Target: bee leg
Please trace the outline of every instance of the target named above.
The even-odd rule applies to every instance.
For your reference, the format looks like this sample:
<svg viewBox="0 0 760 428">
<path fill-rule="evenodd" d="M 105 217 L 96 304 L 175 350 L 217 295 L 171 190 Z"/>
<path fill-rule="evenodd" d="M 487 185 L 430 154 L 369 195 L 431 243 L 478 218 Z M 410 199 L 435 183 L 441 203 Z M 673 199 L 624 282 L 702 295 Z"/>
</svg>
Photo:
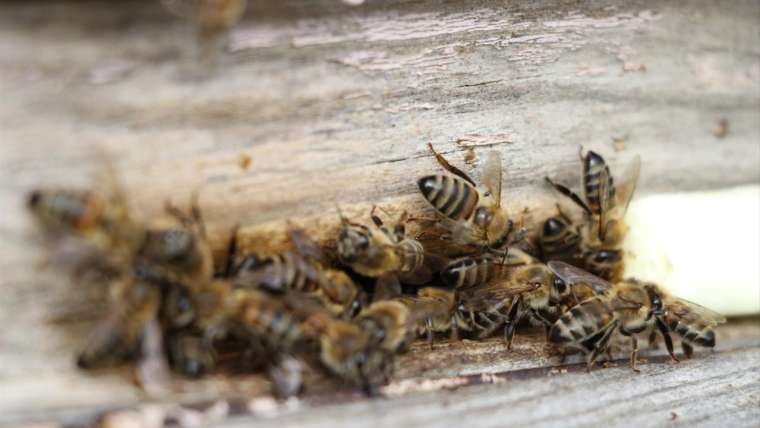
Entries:
<svg viewBox="0 0 760 428">
<path fill-rule="evenodd" d="M 238 243 L 238 233 L 239 225 L 235 225 L 231 231 L 226 253 L 224 269 L 222 273 L 222 277 L 227 278 L 231 277 L 235 273 L 236 267 L 236 263 Z"/>
<path fill-rule="evenodd" d="M 301 391 L 303 385 L 302 378 L 302 366 L 300 361 L 294 357 L 289 355 L 281 355 L 277 361 L 268 368 L 269 375 L 273 383 L 275 395 L 280 398 L 287 398 L 297 394 Z"/>
<path fill-rule="evenodd" d="M 378 227 L 382 227 L 383 225 L 383 221 L 375 213 L 376 208 L 377 210 L 377 205 L 373 205 L 372 210 L 371 208 L 370 216 L 374 224 Z"/>
<path fill-rule="evenodd" d="M 688 343 L 684 340 L 683 339 L 681 344 L 686 358 L 689 359 L 692 357 L 693 353 L 693 347 Z"/>
<path fill-rule="evenodd" d="M 505 328 L 505 341 L 507 344 L 507 349 L 511 350 L 515 330 L 520 317 L 518 317 L 519 307 L 521 306 L 522 298 L 521 296 L 514 301 L 510 307 L 507 317 Z"/>
<path fill-rule="evenodd" d="M 76 363 L 79 368 L 84 369 L 94 368 L 104 366 L 110 363 L 123 360 L 128 356 L 131 348 L 136 348 L 136 343 L 129 343 L 125 330 L 117 320 L 106 320 L 97 326 L 89 337 L 85 346 L 78 356 Z"/>
<path fill-rule="evenodd" d="M 205 223 L 203 219 L 202 213 L 199 204 L 199 197 L 197 192 L 193 192 L 191 199 L 190 208 L 191 216 L 193 223 L 197 225 L 199 229 L 200 236 L 205 239 L 207 238 Z"/>
<path fill-rule="evenodd" d="M 674 352 L 672 340 L 667 326 L 660 317 L 656 317 L 655 323 L 663 338 L 665 342 L 666 348 L 670 356 L 673 363 L 678 363 L 679 361 Z"/>
<path fill-rule="evenodd" d="M 659 347 L 658 341 L 657 338 L 656 330 L 652 329 L 649 335 L 648 341 L 649 343 L 649 348 L 652 349 L 658 349 Z"/>
<path fill-rule="evenodd" d="M 432 318 L 428 318 L 425 320 L 426 324 L 427 336 L 427 340 L 429 347 L 430 351 L 434 349 L 433 339 L 433 331 Z"/>
<path fill-rule="evenodd" d="M 631 340 L 632 350 L 630 360 L 630 365 L 632 370 L 637 373 L 640 373 L 640 369 L 636 368 L 638 352 L 638 342 L 634 334 L 631 336 Z"/>
<path fill-rule="evenodd" d="M 435 151 L 431 143 L 427 143 L 430 150 L 435 157 L 438 163 L 446 170 L 459 177 L 463 179 L 475 187 L 477 187 L 476 183 L 464 172 L 450 164 L 444 157 Z"/>
<path fill-rule="evenodd" d="M 450 317 L 451 333 L 450 339 L 452 343 L 453 342 L 459 341 L 459 332 L 455 314 Z"/>
<path fill-rule="evenodd" d="M 587 358 L 587 366 L 586 371 L 589 373 L 599 355 L 607 349 L 608 343 L 610 339 L 618 324 L 618 322 L 616 321 L 609 324 L 602 330 L 599 333 L 603 334 L 596 340 L 591 344 L 591 351 Z"/>
</svg>

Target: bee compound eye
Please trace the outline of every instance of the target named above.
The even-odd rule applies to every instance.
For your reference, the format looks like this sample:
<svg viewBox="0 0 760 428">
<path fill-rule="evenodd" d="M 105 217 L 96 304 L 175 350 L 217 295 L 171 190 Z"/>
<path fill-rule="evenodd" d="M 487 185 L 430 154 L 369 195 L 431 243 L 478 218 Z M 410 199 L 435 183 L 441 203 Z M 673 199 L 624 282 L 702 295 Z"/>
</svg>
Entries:
<svg viewBox="0 0 760 428">
<path fill-rule="evenodd" d="M 605 164 L 605 162 L 603 158 L 598 154 L 593 151 L 589 150 L 586 155 L 586 162 L 589 167 L 592 167 Z"/>
<path fill-rule="evenodd" d="M 557 291 L 562 294 L 566 292 L 567 290 L 567 285 L 563 279 L 559 278 L 555 278 L 554 281 L 554 286 Z"/>
<path fill-rule="evenodd" d="M 563 222 L 558 219 L 552 217 L 546 220 L 544 224 L 543 231 L 544 236 L 552 236 L 559 235 L 564 230 L 566 226 Z"/>
</svg>

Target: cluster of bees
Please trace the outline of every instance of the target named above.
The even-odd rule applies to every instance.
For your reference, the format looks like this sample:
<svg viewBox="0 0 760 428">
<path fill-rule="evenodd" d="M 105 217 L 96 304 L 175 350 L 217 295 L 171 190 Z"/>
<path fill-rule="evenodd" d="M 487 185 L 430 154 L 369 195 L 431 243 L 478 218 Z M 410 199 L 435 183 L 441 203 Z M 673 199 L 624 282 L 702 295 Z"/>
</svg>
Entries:
<svg viewBox="0 0 760 428">
<path fill-rule="evenodd" d="M 74 237 L 96 248 L 95 255 L 86 261 L 86 268 L 105 272 L 110 307 L 77 359 L 79 367 L 91 368 L 144 358 L 146 337 L 160 333 L 171 368 L 195 377 L 215 369 L 219 355 L 233 348 L 251 367 L 269 373 L 278 394 L 289 395 L 301 390 L 300 368 L 305 363 L 373 394 L 391 377 L 395 356 L 419 336 L 426 337 L 432 348 L 435 335 L 476 339 L 503 333 L 509 350 L 522 319 L 546 329 L 546 337 L 560 355 L 577 350 L 586 355 L 588 369 L 616 343 L 631 346 L 630 368 L 636 370 L 639 335 L 648 335 L 651 342 L 661 335 L 672 360 L 677 363 L 671 332 L 679 336 L 684 354 L 690 358 L 694 346 L 715 347 L 714 327 L 725 318 L 705 308 L 670 295 L 657 285 L 623 277 L 622 244 L 628 229 L 623 219 L 637 181 L 640 162 L 636 157 L 616 185 L 604 158 L 591 151 L 581 155 L 581 194 L 547 178 L 547 183 L 582 209 L 582 219 L 575 222 L 558 209 L 558 216 L 546 219 L 536 242 L 528 242 L 526 231 L 510 219 L 501 205 L 502 169 L 499 154 L 491 151 L 483 165 L 480 184 L 428 146 L 445 173 L 425 176 L 417 180 L 420 193 L 435 214 L 427 219 L 412 218 L 405 213 L 393 222 L 373 208 L 368 222 L 347 218 L 339 211 L 341 223 L 333 246 L 338 258 L 334 261 L 300 229 L 290 225 L 287 233 L 293 249 L 277 254 L 238 254 L 237 228 L 232 232 L 223 263 L 214 262 L 200 210 L 194 201 L 186 211 L 167 203 L 166 213 L 174 220 L 168 225 L 150 227 L 135 219 L 128 209 L 125 194 L 115 182 L 101 186 L 103 190 L 39 189 L 28 194 L 28 209 L 48 238 Z M 434 252 L 406 230 L 409 221 L 422 221 L 442 233 L 440 241 L 465 252 L 453 257 Z"/>
</svg>

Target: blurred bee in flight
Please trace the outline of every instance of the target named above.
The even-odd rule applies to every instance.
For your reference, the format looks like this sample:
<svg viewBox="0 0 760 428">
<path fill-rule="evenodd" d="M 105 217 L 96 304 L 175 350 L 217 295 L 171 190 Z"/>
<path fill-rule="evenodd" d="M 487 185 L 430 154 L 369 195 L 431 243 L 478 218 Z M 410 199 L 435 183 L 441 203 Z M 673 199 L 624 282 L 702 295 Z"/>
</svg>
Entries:
<svg viewBox="0 0 760 428">
<path fill-rule="evenodd" d="M 247 0 L 160 0 L 164 7 L 173 14 L 189 21 L 193 26 L 196 34 L 199 58 L 204 65 L 213 65 L 220 53 L 227 47 L 229 32 L 242 18 L 247 6 Z"/>
</svg>

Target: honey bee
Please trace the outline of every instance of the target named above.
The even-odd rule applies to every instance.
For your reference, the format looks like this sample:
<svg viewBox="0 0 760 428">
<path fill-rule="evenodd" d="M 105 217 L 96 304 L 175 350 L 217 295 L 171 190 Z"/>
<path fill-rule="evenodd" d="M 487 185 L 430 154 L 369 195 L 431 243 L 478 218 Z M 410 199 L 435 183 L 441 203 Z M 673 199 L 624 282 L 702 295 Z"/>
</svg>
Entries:
<svg viewBox="0 0 760 428">
<path fill-rule="evenodd" d="M 441 224 L 450 234 L 449 238 L 460 245 L 494 249 L 504 247 L 513 228 L 513 223 L 501 207 L 502 169 L 499 153 L 494 151 L 489 154 L 484 166 L 480 186 L 463 171 L 449 164 L 447 160 L 433 149 L 432 144 L 427 145 L 440 165 L 453 175 L 429 175 L 418 179 L 418 187 L 425 198 L 436 211 L 441 220 Z"/>
<path fill-rule="evenodd" d="M 140 349 L 140 340 L 149 322 L 156 318 L 160 304 L 160 290 L 152 284 L 136 280 L 131 276 L 115 279 L 109 288 L 109 306 L 110 310 L 106 318 L 98 324 L 87 340 L 84 350 L 80 353 L 77 359 L 77 365 L 81 368 L 95 368 L 115 364 L 137 356 Z"/>
<path fill-rule="evenodd" d="M 575 304 L 578 300 L 577 295 L 586 296 L 590 294 L 605 292 L 600 288 L 584 289 L 576 290 L 581 284 L 573 282 L 567 283 L 555 273 L 568 265 L 560 262 L 553 262 L 549 265 L 542 264 L 526 253 L 515 250 L 512 255 L 513 261 L 508 265 L 502 264 L 496 278 L 458 291 L 457 296 L 458 301 L 455 328 L 473 333 L 477 337 L 485 337 L 490 335 L 498 328 L 504 324 L 504 339 L 511 350 L 515 330 L 521 319 L 526 318 L 533 323 L 549 329 L 560 315 L 564 306 L 573 305 L 571 297 L 575 295 Z"/>
<path fill-rule="evenodd" d="M 408 219 L 407 213 L 403 212 L 392 230 L 385 226 L 382 220 L 375 213 L 374 206 L 370 215 L 375 227 L 370 227 L 348 221 L 341 213 L 340 216 L 342 225 L 337 240 L 337 250 L 339 260 L 361 275 L 376 278 L 389 273 L 397 274 L 403 283 L 422 284 L 428 282 L 432 276 L 431 268 L 426 263 L 426 255 L 429 260 L 434 256 L 426 254 L 422 244 L 415 239 L 406 236 L 405 224 Z"/>
<path fill-rule="evenodd" d="M 291 241 L 295 247 L 295 251 L 288 251 L 263 258 L 254 255 L 246 257 L 232 268 L 231 273 L 236 286 L 260 288 L 275 292 L 294 290 L 314 294 L 320 297 L 325 305 L 336 315 L 351 317 L 360 306 L 360 294 L 358 288 L 350 277 L 343 272 L 326 266 L 326 260 L 321 251 L 306 235 L 302 230 L 291 228 L 288 232 Z"/>
<path fill-rule="evenodd" d="M 86 273 L 93 271 L 114 274 L 118 274 L 128 269 L 134 254 L 143 241 L 143 226 L 131 216 L 125 195 L 115 178 L 108 176 L 97 189 L 40 188 L 32 190 L 27 196 L 27 208 L 46 238 L 56 243 L 68 238 L 73 238 L 92 249 L 85 260 L 77 260 L 77 269 L 75 273 Z"/>
<path fill-rule="evenodd" d="M 522 265 L 532 260 L 531 256 L 521 250 L 515 249 L 511 249 L 500 255 L 491 252 L 480 255 L 460 257 L 451 261 L 441 270 L 440 275 L 442 282 L 448 286 L 457 289 L 469 288 L 483 284 L 506 276 L 511 268 L 518 265 Z"/>
<path fill-rule="evenodd" d="M 415 328 L 420 336 L 426 336 L 429 345 L 432 350 L 433 346 L 433 337 L 435 333 L 450 331 L 456 321 L 455 317 L 456 297 L 455 293 L 451 291 L 434 287 L 423 287 L 417 291 L 417 296 L 399 296 L 394 299 L 407 307 L 411 315 L 409 322 L 417 325 L 410 325 L 410 328 Z"/>
<path fill-rule="evenodd" d="M 686 355 L 691 357 L 693 344 L 705 347 L 714 347 L 715 343 L 714 327 L 726 321 L 724 317 L 706 308 L 670 295 L 655 284 L 629 279 L 613 285 L 606 281 L 593 275 L 571 267 L 566 267 L 566 272 L 572 272 L 573 277 L 569 281 L 583 282 L 606 292 L 597 294 L 584 300 L 563 314 L 550 329 L 548 337 L 550 342 L 569 348 L 579 349 L 587 355 L 587 370 L 591 369 L 599 355 L 607 350 L 610 339 L 615 332 L 630 338 L 632 349 L 630 360 L 630 367 L 636 372 L 638 349 L 637 335 L 655 326 L 663 337 L 669 354 L 673 362 L 679 362 L 674 353 L 670 333 L 675 332 L 682 337 L 682 346 Z"/>
<path fill-rule="evenodd" d="M 151 228 L 146 229 L 142 244 L 134 258 L 134 274 L 142 279 L 162 284 L 178 285 L 193 290 L 210 281 L 214 275 L 214 262 L 211 249 L 207 237 L 204 223 L 196 195 L 194 195 L 191 202 L 189 215 L 168 202 L 165 208 L 166 212 L 179 222 L 175 225 L 155 229 Z"/>
<path fill-rule="evenodd" d="M 393 372 L 393 354 L 383 350 L 361 326 L 357 323 L 332 318 L 324 315 L 309 317 L 307 324 L 315 336 L 319 337 L 320 349 L 320 361 L 329 371 L 344 380 L 361 387 L 366 394 L 372 396 L 377 394 L 378 387 L 387 382 Z"/>
<path fill-rule="evenodd" d="M 585 156 L 581 153 L 582 174 L 581 179 L 582 197 L 560 184 L 555 183 L 547 177 L 547 182 L 563 195 L 568 197 L 584 211 L 584 220 L 579 224 L 575 224 L 559 210 L 559 217 L 553 217 L 546 220 L 539 241 L 545 260 L 561 260 L 583 268 L 603 278 L 616 282 L 622 278 L 624 267 L 623 263 L 622 244 L 628 229 L 623 220 L 636 186 L 640 169 L 640 157 L 635 157 L 627 167 L 619 184 L 615 186 L 614 180 L 604 159 L 594 151 L 588 151 Z"/>
</svg>

